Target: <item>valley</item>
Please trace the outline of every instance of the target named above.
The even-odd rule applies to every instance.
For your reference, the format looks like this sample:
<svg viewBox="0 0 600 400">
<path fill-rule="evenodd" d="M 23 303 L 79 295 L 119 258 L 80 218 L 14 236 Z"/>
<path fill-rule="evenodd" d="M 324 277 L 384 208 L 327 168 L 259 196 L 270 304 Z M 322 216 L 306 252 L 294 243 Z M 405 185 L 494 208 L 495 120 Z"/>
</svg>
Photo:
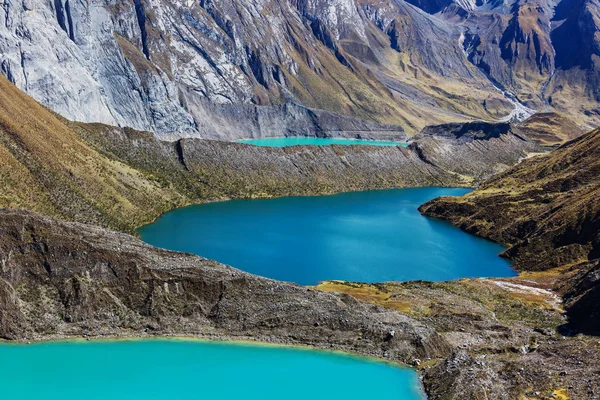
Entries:
<svg viewBox="0 0 600 400">
<path fill-rule="evenodd" d="M 126 398 L 208 397 L 363 399 L 369 397 L 444 400 L 563 400 L 600 399 L 600 6 L 597 0 L 198 0 L 69 1 L 5 0 L 0 10 L 0 358 L 4 363 L 0 385 L 13 399 Z"/>
<path fill-rule="evenodd" d="M 11 341 L 52 340 L 75 338 L 144 338 L 177 336 L 224 340 L 248 340 L 285 345 L 303 345 L 382 358 L 417 367 L 429 399 L 445 399 L 454 396 L 511 398 L 521 396 L 539 398 L 554 393 L 590 394 L 597 391 L 593 378 L 598 355 L 595 336 L 572 335 L 583 327 L 594 328 L 586 319 L 595 308 L 593 278 L 595 273 L 592 247 L 568 244 L 556 253 L 555 269 L 503 279 L 472 279 L 444 282 L 373 283 L 323 282 L 314 289 L 260 277 L 200 257 L 153 248 L 126 234 L 104 229 L 110 227 L 130 232 L 171 209 L 214 200 L 266 198 L 414 186 L 479 187 L 461 198 L 434 200 L 421 208 L 428 215 L 446 219 L 440 210 L 452 209 L 451 215 L 460 216 L 461 207 L 431 207 L 435 204 L 456 203 L 498 191 L 491 186 L 503 176 L 528 177 L 531 169 L 554 170 L 552 176 L 587 186 L 595 164 L 587 161 L 597 141 L 593 131 L 548 154 L 527 158 L 545 150 L 518 130 L 528 125 L 477 123 L 449 124 L 425 128 L 404 147 L 354 146 L 299 146 L 272 148 L 196 139 L 161 142 L 148 133 L 102 125 L 70 122 L 40 106 L 3 80 L 7 96 L 2 101 L 2 137 L 6 162 L 2 170 L 5 206 L 32 211 L 1 210 L 0 227 L 1 282 L 0 293 L 0 337 Z M 539 269 L 525 265 L 513 239 L 488 236 L 510 248 L 504 254 L 515 261 L 516 270 Z M 570 125 L 548 116 L 544 138 L 562 138 L 570 134 L 561 128 Z M 40 194 L 25 196 L 28 192 L 13 190 L 19 182 L 34 182 Z M 551 201 L 557 201 L 579 186 L 561 184 Z M 582 265 L 561 266 L 561 254 L 573 254 Z M 518 190 L 529 190 L 530 185 L 546 185 L 535 172 L 534 184 L 517 183 Z M 546 203 L 531 195 L 531 206 L 518 208 L 521 213 Z M 576 373 L 564 375 L 564 362 Z M 462 228 L 483 235 L 459 222 L 452 221 Z M 82 211 L 82 204 L 95 210 L 94 214 Z M 80 149 L 66 157 L 73 145 Z M 41 216 L 40 211 L 60 218 Z M 559 175 L 559 164 L 567 168 Z"/>
</svg>

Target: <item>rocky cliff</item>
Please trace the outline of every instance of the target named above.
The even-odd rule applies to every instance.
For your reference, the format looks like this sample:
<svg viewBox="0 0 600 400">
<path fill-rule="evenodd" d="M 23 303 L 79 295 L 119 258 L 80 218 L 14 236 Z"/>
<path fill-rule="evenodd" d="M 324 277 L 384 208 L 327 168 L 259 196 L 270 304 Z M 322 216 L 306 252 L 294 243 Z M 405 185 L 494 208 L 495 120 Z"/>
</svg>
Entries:
<svg viewBox="0 0 600 400">
<path fill-rule="evenodd" d="M 600 354 L 600 346 L 594 337 L 562 338 L 554 332 L 564 322 L 558 298 L 531 278 L 506 280 L 468 280 L 436 283 L 420 282 L 374 284 L 326 282 L 313 289 L 255 276 L 196 256 L 153 248 L 128 235 L 77 223 L 69 223 L 23 211 L 0 210 L 0 339 L 20 340 L 79 338 L 187 336 L 223 340 L 256 340 L 270 343 L 304 345 L 374 356 L 415 366 L 424 378 L 425 388 L 430 399 L 486 398 L 510 399 L 522 396 L 537 399 L 569 394 L 577 398 L 593 398 L 599 389 L 596 375 Z"/>
<path fill-rule="evenodd" d="M 458 121 L 467 118 L 524 118 L 534 111 L 555 110 L 575 113 L 583 123 L 597 124 L 597 56 L 598 3 L 594 0 L 561 2 L 521 0 L 514 2 L 416 2 L 337 0 L 333 2 L 278 0 L 274 2 L 223 0 L 184 2 L 135 0 L 129 3 L 109 1 L 78 2 L 29 0 L 18 2 L 8 0 L 0 11 L 4 24 L 0 24 L 0 70 L 20 88 L 67 118 L 89 122 L 101 122 L 174 135 L 223 135 L 215 105 L 223 105 L 227 113 L 246 112 L 239 104 L 254 105 L 293 103 L 381 122 L 399 124 L 414 133 L 427 124 Z M 572 38 L 583 45 L 570 46 Z"/>
<path fill-rule="evenodd" d="M 0 226 L 0 254 L 2 266 L 0 280 L 0 337 L 24 340 L 38 338 L 96 336 L 192 335 L 216 338 L 250 338 L 269 342 L 312 345 L 325 348 L 333 348 L 409 362 L 416 358 L 445 356 L 450 347 L 434 330 L 398 312 L 360 302 L 349 296 L 332 295 L 290 284 L 257 277 L 200 257 L 152 248 L 130 236 L 80 224 L 66 223 L 22 211 L 1 211 Z"/>
<path fill-rule="evenodd" d="M 242 1 L 238 0 L 166 1 L 136 0 L 128 3 L 110 0 L 77 1 L 7 0 L 0 10 L 0 71 L 22 90 L 69 119 L 131 127 L 170 136 L 234 137 L 254 136 L 257 117 L 267 126 L 283 124 L 292 117 L 276 105 L 295 104 L 291 112 L 311 113 L 306 107 L 405 127 L 406 132 L 415 133 L 426 125 L 470 119 L 523 119 L 536 110 L 557 110 L 576 114 L 581 123 L 598 124 L 597 89 L 597 3 L 593 0 L 560 3 L 525 0 L 509 3 L 458 1 L 429 6 L 413 1 L 417 7 L 403 1 L 312 0 Z M 574 37 L 586 46 L 569 49 L 568 42 Z"/>
</svg>

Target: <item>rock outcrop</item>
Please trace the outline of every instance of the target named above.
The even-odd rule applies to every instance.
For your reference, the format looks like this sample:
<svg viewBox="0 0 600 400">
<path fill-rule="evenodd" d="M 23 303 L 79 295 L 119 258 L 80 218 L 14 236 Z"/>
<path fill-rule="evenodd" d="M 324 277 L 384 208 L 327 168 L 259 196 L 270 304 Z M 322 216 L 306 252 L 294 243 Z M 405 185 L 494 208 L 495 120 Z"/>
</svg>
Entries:
<svg viewBox="0 0 600 400">
<path fill-rule="evenodd" d="M 520 133 L 535 141 L 541 145 L 547 147 L 557 147 L 586 133 L 575 124 L 575 123 L 565 116 L 557 113 L 538 113 L 514 126 L 515 130 Z"/>
<path fill-rule="evenodd" d="M 2 210 L 0 221 L 0 255 L 2 266 L 0 274 L 0 337 L 15 340 L 93 336 L 131 336 L 186 335 L 226 339 L 251 339 L 286 344 L 299 344 L 350 351 L 409 363 L 415 358 L 447 356 L 450 347 L 434 330 L 398 312 L 364 303 L 346 295 L 336 295 L 251 275 L 200 257 L 153 248 L 128 235 L 75 223 L 68 223 L 22 211 Z"/>
<path fill-rule="evenodd" d="M 400 311 L 426 325 L 433 327 L 453 348 L 452 355 L 446 359 L 428 360 L 417 360 L 416 364 L 422 376 L 428 399 L 512 399 L 527 398 L 542 399 L 563 398 L 594 399 L 600 391 L 600 382 L 595 378 L 600 357 L 600 344 L 597 337 L 587 336 L 564 337 L 561 333 L 565 319 L 559 298 L 548 286 L 550 274 L 544 273 L 504 279 L 467 279 L 445 282 L 416 282 L 365 284 L 335 281 L 321 283 L 318 288 L 327 292 L 346 293 L 359 299 Z M 561 279 L 559 273 L 553 278 Z"/>
<path fill-rule="evenodd" d="M 414 137 L 414 147 L 424 160 L 432 164 L 461 175 L 473 177 L 477 182 L 486 179 L 495 174 L 505 170 L 508 166 L 516 164 L 531 154 L 542 152 L 541 148 L 534 142 L 516 131 L 512 125 L 505 123 L 468 122 L 464 123 L 446 124 L 426 127 Z"/>
</svg>

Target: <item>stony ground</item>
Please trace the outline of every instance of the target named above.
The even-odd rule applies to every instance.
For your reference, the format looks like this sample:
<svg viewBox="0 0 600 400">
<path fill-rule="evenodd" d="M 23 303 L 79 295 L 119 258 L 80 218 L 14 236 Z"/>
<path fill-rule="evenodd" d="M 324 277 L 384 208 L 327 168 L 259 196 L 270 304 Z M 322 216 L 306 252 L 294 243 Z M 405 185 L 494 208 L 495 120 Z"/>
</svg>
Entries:
<svg viewBox="0 0 600 400">
<path fill-rule="evenodd" d="M 418 368 L 430 399 L 526 399 L 594 399 L 599 392 L 600 340 L 591 336 L 563 336 L 561 332 L 566 321 L 560 298 L 549 290 L 562 276 L 560 271 L 531 274 L 509 279 L 479 279 L 436 283 L 422 282 L 371 284 L 326 282 L 313 289 L 254 276 L 197 256 L 155 249 L 130 236 L 87 225 L 68 223 L 26 212 L 5 210 L 0 212 L 0 337 L 10 340 L 39 340 L 84 337 L 92 338 L 117 337 L 191 336 L 222 340 L 239 339 L 336 349 L 401 362 Z"/>
<path fill-rule="evenodd" d="M 429 399 L 600 399 L 600 383 L 597 378 L 600 371 L 600 337 L 581 335 L 566 337 L 561 332 L 566 321 L 560 297 L 548 289 L 561 276 L 559 270 L 552 273 L 532 274 L 512 279 L 479 279 L 435 283 L 425 282 L 389 283 L 375 285 L 341 282 L 325 282 L 316 287 L 322 291 L 346 293 L 362 300 L 400 311 L 420 322 L 435 329 L 453 348 L 450 358 L 431 358 L 415 360 L 414 364 L 421 372 Z"/>
</svg>

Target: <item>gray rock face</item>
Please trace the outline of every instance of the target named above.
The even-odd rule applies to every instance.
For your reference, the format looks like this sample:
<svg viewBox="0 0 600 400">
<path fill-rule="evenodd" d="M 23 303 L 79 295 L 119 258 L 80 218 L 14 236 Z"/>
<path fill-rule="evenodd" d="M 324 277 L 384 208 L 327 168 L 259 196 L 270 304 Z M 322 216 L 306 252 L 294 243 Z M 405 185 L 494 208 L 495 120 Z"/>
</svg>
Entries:
<svg viewBox="0 0 600 400">
<path fill-rule="evenodd" d="M 564 83 L 586 99 L 584 117 L 594 121 L 597 100 L 594 33 L 599 21 L 592 15 L 598 4 L 590 0 L 565 15 L 567 23 L 553 29 L 550 19 L 556 4 L 538 0 L 535 8 L 522 0 L 509 7 L 503 3 L 459 2 L 444 8 L 444 12 L 434 17 L 403 1 L 312 0 L 308 1 L 277 0 L 269 3 L 262 0 L 135 0 L 127 3 L 110 0 L 5 0 L 0 12 L 0 71 L 20 88 L 45 105 L 72 120 L 98 122 L 152 131 L 167 137 L 196 136 L 222 138 L 270 136 L 269 129 L 283 129 L 284 134 L 320 134 L 321 127 L 299 129 L 293 126 L 298 113 L 311 113 L 296 106 L 283 110 L 279 104 L 299 104 L 312 109 L 325 109 L 336 113 L 403 126 L 412 133 L 429 124 L 477 118 L 499 119 L 517 107 L 570 109 L 560 88 Z M 589 37 L 591 45 L 582 47 L 575 66 L 565 61 L 570 54 L 563 43 L 573 32 L 584 41 Z M 347 137 L 362 129 L 363 122 L 335 117 L 336 123 L 350 127 Z M 328 131 L 347 131 L 333 125 Z M 389 127 L 370 127 L 385 132 Z"/>
<path fill-rule="evenodd" d="M 118 2 L 110 0 L 72 1 L 6 0 L 0 13 L 0 71 L 19 87 L 40 102 L 70 119 L 131 127 L 173 136 L 245 137 L 256 136 L 256 116 L 247 114 L 259 114 L 264 126 L 282 124 L 287 131 L 287 122 L 293 115 L 279 115 L 280 108 L 236 108 L 241 104 L 267 105 L 292 102 L 370 119 L 402 122 L 414 114 L 402 106 L 407 101 L 426 108 L 436 102 L 430 95 L 389 78 L 384 66 L 389 63 L 388 51 L 414 53 L 414 62 L 437 74 L 492 91 L 490 83 L 478 82 L 484 76 L 466 60 L 457 41 L 443 42 L 437 39 L 459 36 L 459 30 L 425 14 L 404 3 L 358 4 L 353 0 L 295 2 L 279 0 L 271 4 L 258 0 L 146 1 Z M 353 125 L 351 131 L 363 130 L 355 119 L 341 123 Z M 222 124 L 231 115 L 243 118 Z M 220 109 L 215 105 L 230 105 L 231 109 Z M 230 129 L 251 131 L 232 133 Z"/>
<path fill-rule="evenodd" d="M 246 138 L 305 136 L 312 137 L 343 137 L 347 138 L 408 141 L 408 136 L 400 125 L 381 124 L 350 117 L 326 111 L 311 109 L 294 104 L 275 105 L 271 106 L 239 105 L 223 105 L 204 102 L 206 113 L 198 116 L 196 120 L 196 128 L 202 137 L 216 139 L 227 139 L 232 140 Z"/>
</svg>

